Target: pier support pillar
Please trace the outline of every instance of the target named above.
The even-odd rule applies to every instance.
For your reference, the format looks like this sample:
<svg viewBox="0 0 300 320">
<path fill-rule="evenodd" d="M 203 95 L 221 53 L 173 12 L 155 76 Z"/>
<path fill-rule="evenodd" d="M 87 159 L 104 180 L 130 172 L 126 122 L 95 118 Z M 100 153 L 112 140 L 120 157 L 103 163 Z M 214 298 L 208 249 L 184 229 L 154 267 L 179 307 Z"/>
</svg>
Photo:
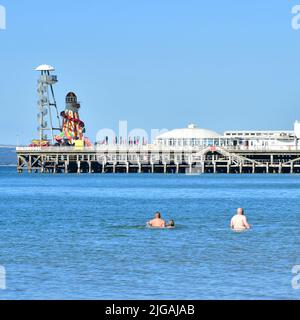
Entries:
<svg viewBox="0 0 300 320">
<path fill-rule="evenodd" d="M 77 173 L 80 174 L 81 172 L 81 161 L 78 161 L 77 164 Z"/>
<path fill-rule="evenodd" d="M 138 163 L 138 173 L 142 173 L 142 167 L 141 163 Z"/>
<path fill-rule="evenodd" d="M 130 166 L 128 161 L 126 164 L 126 173 L 129 174 L 130 170 L 129 172 Z"/>
<path fill-rule="evenodd" d="M 270 166 L 268 162 L 266 165 L 266 173 L 269 174 L 270 170 Z"/>
<path fill-rule="evenodd" d="M 27 169 L 28 173 L 31 173 L 31 170 L 32 158 L 30 154 L 27 164 Z"/>
<path fill-rule="evenodd" d="M 252 168 L 252 174 L 255 174 L 256 170 L 256 166 L 255 163 L 253 163 Z"/>
<path fill-rule="evenodd" d="M 28 167 L 28 173 L 32 173 L 32 158 L 33 157 L 29 156 Z"/>
<path fill-rule="evenodd" d="M 279 168 L 279 174 L 283 173 L 282 172 L 282 163 L 280 161 Z"/>
<path fill-rule="evenodd" d="M 155 167 L 154 169 L 154 163 L 151 163 L 151 171 L 153 175 L 155 171 L 154 172 Z"/>
<path fill-rule="evenodd" d="M 179 174 L 180 166 L 179 168 L 179 163 L 176 163 L 176 174 Z"/>
<path fill-rule="evenodd" d="M 114 162 L 113 167 L 113 172 L 115 175 L 116 171 L 116 164 Z"/>
<path fill-rule="evenodd" d="M 215 174 L 217 173 L 217 165 L 215 161 L 213 164 L 214 175 Z"/>
<path fill-rule="evenodd" d="M 292 161 L 290 169 L 290 173 L 293 174 L 294 172 L 294 164 Z"/>
<path fill-rule="evenodd" d="M 70 173 L 68 171 L 68 164 L 66 161 L 64 167 L 65 174 L 66 174 Z"/>
<path fill-rule="evenodd" d="M 167 172 L 167 163 L 164 163 L 164 174 L 168 173 Z"/>
<path fill-rule="evenodd" d="M 22 166 L 22 163 L 21 158 L 22 157 L 18 156 L 18 166 L 17 170 L 18 168 L 18 173 L 22 173 L 22 168 L 21 170 Z"/>
<path fill-rule="evenodd" d="M 106 173 L 105 172 L 105 167 L 106 163 L 104 161 L 102 164 L 102 174 Z"/>
<path fill-rule="evenodd" d="M 192 174 L 192 163 L 189 163 L 189 173 Z"/>
<path fill-rule="evenodd" d="M 230 174 L 230 163 L 228 163 L 227 166 L 227 174 Z"/>
<path fill-rule="evenodd" d="M 92 162 L 90 161 L 88 161 L 89 171 L 90 175 L 92 172 Z"/>
</svg>

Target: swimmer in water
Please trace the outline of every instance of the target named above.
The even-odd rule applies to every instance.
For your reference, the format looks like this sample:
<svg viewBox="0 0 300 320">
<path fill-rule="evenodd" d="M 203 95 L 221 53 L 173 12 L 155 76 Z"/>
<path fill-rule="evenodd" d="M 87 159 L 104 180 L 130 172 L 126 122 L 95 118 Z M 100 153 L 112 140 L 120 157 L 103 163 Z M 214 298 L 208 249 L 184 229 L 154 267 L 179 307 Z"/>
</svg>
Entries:
<svg viewBox="0 0 300 320">
<path fill-rule="evenodd" d="M 169 222 L 170 223 L 165 226 L 168 228 L 175 228 L 175 221 L 174 220 L 170 220 Z"/>
<path fill-rule="evenodd" d="M 231 229 L 238 232 L 247 230 L 251 228 L 247 221 L 247 218 L 244 213 L 244 209 L 240 208 L 238 209 L 237 210 L 237 214 L 232 218 L 231 223 Z"/>
<path fill-rule="evenodd" d="M 148 226 L 154 228 L 165 228 L 166 226 L 166 221 L 161 218 L 161 214 L 162 213 L 158 212 L 155 214 L 155 218 L 147 223 Z"/>
</svg>

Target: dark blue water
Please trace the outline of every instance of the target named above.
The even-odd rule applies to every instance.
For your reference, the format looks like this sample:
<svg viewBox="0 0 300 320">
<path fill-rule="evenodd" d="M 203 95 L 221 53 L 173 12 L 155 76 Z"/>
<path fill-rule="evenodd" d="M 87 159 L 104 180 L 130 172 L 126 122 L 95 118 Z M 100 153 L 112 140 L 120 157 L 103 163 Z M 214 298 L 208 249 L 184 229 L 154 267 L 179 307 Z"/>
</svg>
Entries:
<svg viewBox="0 0 300 320">
<path fill-rule="evenodd" d="M 0 299 L 257 299 L 300 299 L 300 292 L 292 288 L 292 267 L 300 262 L 300 175 L 205 175 L 201 176 L 169 175 L 17 175 L 14 168 L 0 168 L 0 264 L 7 269 L 7 290 L 0 292 Z M 249 222 L 254 226 L 252 231 L 240 234 L 229 231 L 230 220 L 236 208 L 245 207 Z M 166 219 L 174 218 L 178 227 L 174 230 L 151 230 L 143 227 L 156 210 L 160 210 Z"/>
</svg>

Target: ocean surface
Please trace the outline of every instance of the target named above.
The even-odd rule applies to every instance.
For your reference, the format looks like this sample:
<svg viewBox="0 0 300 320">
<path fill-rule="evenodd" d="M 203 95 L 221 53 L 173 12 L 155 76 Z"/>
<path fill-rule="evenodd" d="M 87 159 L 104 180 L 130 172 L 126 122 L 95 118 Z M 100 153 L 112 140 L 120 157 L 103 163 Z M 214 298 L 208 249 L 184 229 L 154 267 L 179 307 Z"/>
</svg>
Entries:
<svg viewBox="0 0 300 320">
<path fill-rule="evenodd" d="M 0 174 L 0 263 L 6 270 L 6 290 L 0 290 L 0 299 L 300 299 L 300 291 L 292 288 L 292 267 L 300 264 L 300 175 L 204 175 L 200 176 L 172 175 L 32 175 L 25 174 L 18 175 L 13 168 L 2 168 Z M 229 228 L 230 220 L 237 207 L 244 207 L 249 221 L 254 227 L 251 231 L 239 234 L 231 232 Z M 158 209 L 166 219 L 174 219 L 177 225 L 175 230 L 153 230 L 146 228 L 145 224 Z"/>
</svg>

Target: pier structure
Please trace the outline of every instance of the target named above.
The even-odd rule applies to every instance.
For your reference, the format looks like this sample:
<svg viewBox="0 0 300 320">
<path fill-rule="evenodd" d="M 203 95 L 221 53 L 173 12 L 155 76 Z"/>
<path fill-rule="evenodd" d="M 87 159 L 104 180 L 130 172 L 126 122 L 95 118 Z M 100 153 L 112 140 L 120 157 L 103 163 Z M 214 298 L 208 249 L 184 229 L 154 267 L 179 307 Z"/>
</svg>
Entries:
<svg viewBox="0 0 300 320">
<path fill-rule="evenodd" d="M 43 148 L 21 147 L 17 148 L 18 166 L 17 168 L 19 173 L 25 172 L 34 173 L 92 173 L 97 174 L 116 173 L 133 173 L 190 174 L 219 173 L 234 174 L 291 173 L 300 173 L 300 148 L 291 148 L 283 152 L 282 150 L 247 150 L 244 148 L 228 148 L 213 146 L 209 146 L 204 148 L 194 147 L 183 148 L 177 147 L 166 147 L 154 145 L 149 145 L 145 146 L 109 146 L 87 147 L 80 148 L 72 147 L 49 147 Z"/>
<path fill-rule="evenodd" d="M 66 97 L 66 106 L 64 111 L 59 114 L 54 94 L 53 85 L 57 83 L 57 77 L 51 74 L 54 70 L 53 66 L 42 65 L 35 69 L 41 73 L 38 81 L 39 109 L 38 119 L 39 123 L 39 140 L 33 140 L 31 145 L 27 147 L 20 147 L 16 149 L 18 162 L 17 169 L 19 173 L 27 171 L 31 173 L 97 173 L 101 174 L 110 173 L 174 173 L 178 174 L 233 173 L 243 174 L 270 173 L 300 173 L 300 122 L 295 122 L 294 131 L 227 131 L 221 134 L 211 130 L 198 128 L 195 124 L 190 124 L 185 128 L 170 130 L 159 135 L 149 144 L 144 144 L 148 139 L 135 137 L 132 141 L 131 137 L 104 137 L 92 145 L 91 141 L 85 136 L 85 124 L 79 117 L 80 104 L 75 93 L 69 92 Z M 57 127 L 53 121 L 55 111 L 57 119 Z M 51 140 L 47 136 L 47 131 L 51 131 Z M 54 131 L 59 131 L 55 136 Z"/>
</svg>

